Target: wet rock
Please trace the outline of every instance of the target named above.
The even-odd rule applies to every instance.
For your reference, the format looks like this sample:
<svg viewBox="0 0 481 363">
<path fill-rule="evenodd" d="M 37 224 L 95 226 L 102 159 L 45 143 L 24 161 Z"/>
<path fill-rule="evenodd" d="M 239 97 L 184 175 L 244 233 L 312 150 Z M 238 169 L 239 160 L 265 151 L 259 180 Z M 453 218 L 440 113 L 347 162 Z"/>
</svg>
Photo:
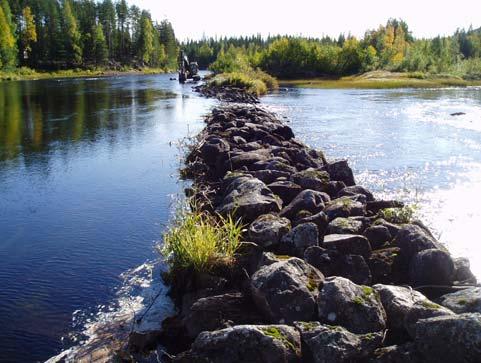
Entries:
<svg viewBox="0 0 481 363">
<path fill-rule="evenodd" d="M 199 299 L 193 304 L 184 318 L 183 323 L 190 338 L 195 338 L 201 331 L 211 331 L 226 328 L 233 324 L 262 323 L 263 319 L 249 299 L 239 292 L 231 293 L 203 298 Z"/>
<path fill-rule="evenodd" d="M 290 222 L 287 218 L 283 218 L 273 214 L 265 214 L 258 217 L 249 227 L 248 232 L 250 240 L 265 248 L 278 244 L 282 236 L 289 232 L 291 226 Z"/>
<path fill-rule="evenodd" d="M 345 196 L 333 200 L 327 203 L 324 211 L 328 216 L 331 221 L 338 217 L 342 217 L 346 218 L 352 216 L 360 216 L 365 215 L 365 205 L 358 201 L 354 200 L 350 197 Z"/>
<path fill-rule="evenodd" d="M 316 170 L 312 168 L 308 168 L 308 169 L 292 174 L 291 179 L 293 182 L 299 185 L 304 189 L 309 189 L 321 192 L 326 192 L 328 189 L 328 185 L 330 180 L 329 175 L 326 171 L 322 171 Z"/>
<path fill-rule="evenodd" d="M 310 362 L 319 363 L 346 362 L 356 362 L 368 356 L 377 348 L 382 345 L 382 333 L 371 333 L 362 335 L 354 334 L 340 326 L 336 326 L 324 325 L 318 322 L 296 322 L 295 327 L 300 331 L 303 348 L 303 359 Z"/>
<path fill-rule="evenodd" d="M 423 355 L 426 362 L 457 362 L 474 363 L 480 361 L 481 353 L 481 314 L 467 314 L 443 316 L 420 320 L 416 325 L 415 337 L 415 341 L 417 348 Z"/>
<path fill-rule="evenodd" d="M 441 296 L 438 300 L 439 304 L 449 309 L 458 314 L 465 313 L 481 313 L 481 287 L 473 287 L 465 289 L 452 293 Z"/>
<path fill-rule="evenodd" d="M 374 214 L 378 213 L 380 210 L 390 208 L 400 208 L 404 207 L 404 203 L 400 202 L 401 201 L 389 200 L 379 200 L 375 201 L 368 201 L 367 204 L 366 209 Z"/>
<path fill-rule="evenodd" d="M 343 254 L 353 254 L 360 255 L 368 258 L 371 253 L 371 248 L 369 242 L 365 237 L 361 235 L 343 234 L 329 234 L 324 236 L 324 240 L 321 247 L 329 249 L 333 249 Z"/>
<path fill-rule="evenodd" d="M 270 184 L 268 186 L 272 191 L 274 193 L 279 196 L 282 200 L 284 205 L 288 205 L 302 190 L 300 186 L 292 182 L 287 180 L 277 181 Z"/>
<path fill-rule="evenodd" d="M 296 216 L 299 211 L 303 210 L 308 211 L 312 213 L 318 213 L 324 209 L 324 203 L 330 199 L 325 193 L 323 193 L 311 190 L 304 190 L 295 197 L 290 204 L 289 204 L 280 212 L 280 216 L 285 217 L 291 219 Z"/>
<path fill-rule="evenodd" d="M 203 362 L 216 363 L 234 362 L 241 363 L 296 363 L 300 362 L 301 354 L 300 334 L 292 327 L 284 325 L 238 325 L 236 326 L 211 332 L 202 332 L 195 340 L 190 351 L 185 352 L 175 357 L 173 361 L 179 363 Z"/>
<path fill-rule="evenodd" d="M 263 182 L 255 178 L 246 176 L 240 176 L 230 183 L 225 192 L 223 198 L 221 205 L 217 208 L 217 212 L 223 215 L 233 215 L 236 217 L 240 217 L 247 222 L 255 220 L 260 215 L 280 211 L 282 203 L 267 187 Z"/>
<path fill-rule="evenodd" d="M 401 258 L 408 263 L 409 263 L 416 253 L 424 250 L 436 248 L 441 249 L 440 244 L 435 240 L 419 226 L 411 224 L 407 224 L 402 226 L 402 227 L 396 235 L 395 239 L 393 241 L 394 245 L 400 248 Z"/>
<path fill-rule="evenodd" d="M 400 345 L 394 345 L 381 348 L 377 349 L 374 353 L 374 357 L 368 362 L 375 363 L 423 363 L 424 359 L 417 350 L 415 344 L 411 342 Z"/>
<path fill-rule="evenodd" d="M 310 222 L 308 223 L 300 224 L 295 227 L 283 236 L 280 243 L 278 247 L 278 251 L 280 254 L 284 254 L 293 256 L 302 257 L 305 251 L 308 247 L 315 246 L 319 245 L 319 235 L 317 227 L 315 223 Z"/>
<path fill-rule="evenodd" d="M 350 186 L 346 187 L 339 191 L 339 197 L 346 196 L 353 196 L 359 194 L 365 195 L 366 197 L 367 202 L 371 202 L 374 201 L 374 197 L 372 193 L 364 187 L 356 185 L 352 185 L 354 186 Z"/>
<path fill-rule="evenodd" d="M 387 227 L 382 225 L 373 225 L 365 229 L 364 234 L 369 241 L 373 249 L 376 249 L 380 248 L 392 239 L 391 233 Z"/>
<path fill-rule="evenodd" d="M 371 272 L 373 283 L 381 283 L 385 284 L 407 282 L 407 274 L 402 267 L 400 256 L 400 249 L 396 247 L 388 248 L 373 251 L 367 262 Z"/>
<path fill-rule="evenodd" d="M 355 185 L 355 182 L 352 170 L 348 165 L 347 160 L 341 160 L 328 164 L 326 167 L 328 173 L 329 173 L 331 180 L 341 181 L 345 183 L 346 186 L 351 186 Z"/>
<path fill-rule="evenodd" d="M 327 233 L 330 234 L 358 234 L 362 233 L 363 225 L 361 221 L 351 218 L 346 218 L 338 217 L 331 221 L 328 226 Z"/>
<path fill-rule="evenodd" d="M 430 285 L 451 285 L 454 279 L 454 273 L 455 271 L 453 262 L 450 255 L 446 252 L 438 249 L 426 249 L 416 254 L 411 261 L 409 274 L 411 283 L 415 286 Z"/>
<path fill-rule="evenodd" d="M 261 268 L 251 277 L 251 286 L 252 296 L 259 309 L 264 312 L 265 316 L 272 322 L 292 322 L 298 320 L 311 320 L 315 314 L 315 298 L 318 292 L 318 288 L 324 279 L 324 276 L 316 269 L 298 258 L 291 258 Z"/>
<path fill-rule="evenodd" d="M 319 293 L 317 301 L 318 305 L 319 319 L 323 322 L 334 325 L 341 325 L 353 333 L 360 334 L 384 330 L 386 326 L 386 315 L 377 292 L 369 287 L 355 284 L 349 280 L 341 277 L 328 277 L 324 282 L 323 286 Z"/>
</svg>

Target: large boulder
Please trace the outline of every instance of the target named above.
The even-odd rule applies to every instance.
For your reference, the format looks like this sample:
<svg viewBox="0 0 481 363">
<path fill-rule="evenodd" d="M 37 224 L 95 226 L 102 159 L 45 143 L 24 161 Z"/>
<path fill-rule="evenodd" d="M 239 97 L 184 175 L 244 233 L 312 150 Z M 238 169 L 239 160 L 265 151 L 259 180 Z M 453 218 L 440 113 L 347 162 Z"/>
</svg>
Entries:
<svg viewBox="0 0 481 363">
<path fill-rule="evenodd" d="M 327 250 L 317 246 L 307 248 L 304 254 L 304 260 L 322 272 L 324 276 L 338 276 L 347 278 L 357 284 L 371 284 L 371 272 L 363 257 L 359 255 L 343 255 L 334 250 Z"/>
<path fill-rule="evenodd" d="M 211 332 L 203 332 L 197 337 L 192 345 L 191 350 L 183 353 L 175 357 L 173 361 L 177 363 L 205 362 L 214 363 L 224 363 L 228 362 L 247 363 L 296 363 L 300 362 L 301 356 L 301 345 L 299 333 L 292 327 L 284 325 L 239 325 Z"/>
<path fill-rule="evenodd" d="M 378 293 L 373 289 L 369 287 L 355 284 L 349 280 L 341 277 L 330 277 L 325 280 L 322 288 L 319 293 L 317 301 L 318 305 L 319 319 L 323 322 L 330 324 L 342 326 L 354 333 L 360 334 L 380 331 L 386 329 L 386 314 L 380 300 Z"/>
<path fill-rule="evenodd" d="M 281 254 L 285 254 L 293 256 L 301 257 L 304 255 L 304 251 L 309 247 L 314 246 L 318 246 L 319 242 L 319 234 L 318 229 L 315 223 L 310 222 L 308 223 L 300 224 L 295 227 L 283 236 L 278 247 L 278 252 Z"/>
<path fill-rule="evenodd" d="M 481 287 L 473 287 L 465 289 L 452 293 L 441 296 L 438 300 L 439 304 L 459 314 L 462 313 L 481 313 Z"/>
<path fill-rule="evenodd" d="M 343 217 L 346 218 L 352 216 L 362 216 L 366 214 L 365 208 L 365 204 L 358 200 L 354 199 L 355 197 L 344 196 L 333 200 L 327 203 L 324 211 L 328 216 L 331 221 L 339 217 Z"/>
<path fill-rule="evenodd" d="M 323 210 L 325 205 L 324 202 L 331 200 L 327 194 L 307 189 L 301 192 L 281 211 L 280 216 L 285 217 L 291 219 L 296 216 L 298 212 L 304 210 L 313 213 L 317 213 Z"/>
<path fill-rule="evenodd" d="M 355 186 L 350 186 L 346 187 L 339 191 L 338 195 L 339 197 L 344 196 L 353 196 L 358 194 L 362 194 L 366 196 L 366 198 L 367 202 L 371 202 L 374 201 L 374 197 L 372 193 L 370 191 L 363 187 L 358 185 L 353 185 Z"/>
<path fill-rule="evenodd" d="M 323 238 L 327 229 L 327 228 L 329 221 L 327 215 L 323 212 L 321 210 L 321 212 L 314 214 L 293 219 L 293 224 L 295 225 L 302 224 L 311 222 L 316 224 L 319 234 L 319 240 L 321 241 Z"/>
<path fill-rule="evenodd" d="M 233 179 L 228 185 L 224 193 L 222 201 L 216 210 L 223 215 L 233 215 L 241 218 L 247 222 L 253 221 L 260 215 L 272 212 L 279 212 L 283 202 L 271 192 L 263 182 L 256 178 L 246 175 L 241 175 Z"/>
<path fill-rule="evenodd" d="M 241 169 L 243 167 L 248 167 L 253 164 L 257 162 L 267 160 L 270 156 L 270 150 L 266 149 L 260 149 L 258 150 L 239 153 L 228 153 L 229 157 L 225 164 L 225 170 L 233 170 L 233 171 Z"/>
<path fill-rule="evenodd" d="M 371 255 L 367 261 L 369 267 L 372 275 L 373 283 L 394 284 L 407 282 L 408 278 L 407 273 L 404 268 L 400 255 L 400 248 L 395 247 L 372 251 Z"/>
<path fill-rule="evenodd" d="M 329 234 L 324 236 L 324 240 L 321 246 L 327 249 L 331 249 L 336 250 L 342 254 L 354 254 L 363 256 L 368 257 L 371 253 L 371 247 L 368 240 L 364 236 L 360 235 L 344 234 Z"/>
<path fill-rule="evenodd" d="M 415 336 L 415 342 L 418 349 L 423 355 L 425 362 L 479 363 L 481 358 L 481 314 L 476 313 L 442 316 L 419 320 L 416 325 Z"/>
<path fill-rule="evenodd" d="M 352 170 L 349 166 L 347 160 L 340 160 L 329 164 L 325 166 L 330 176 L 331 180 L 341 181 L 345 183 L 347 187 L 355 185 L 354 176 Z"/>
<path fill-rule="evenodd" d="M 327 233 L 330 234 L 361 234 L 363 229 L 363 224 L 360 220 L 353 218 L 348 218 L 338 217 L 331 221 L 328 226 Z"/>
<path fill-rule="evenodd" d="M 404 318 L 404 326 L 408 334 L 414 339 L 416 332 L 416 325 L 419 320 L 424 319 L 435 317 L 444 316 L 454 315 L 454 313 L 448 309 L 441 306 L 429 300 L 422 301 L 416 301 L 406 314 Z"/>
<path fill-rule="evenodd" d="M 423 294 L 410 288 L 406 287 L 390 285 L 377 284 L 373 286 L 374 290 L 378 292 L 383 306 L 386 312 L 387 318 L 387 328 L 397 333 L 404 333 L 412 329 L 414 323 L 422 316 L 441 314 L 450 314 L 450 312 L 426 298 Z"/>
<path fill-rule="evenodd" d="M 457 258 L 453 258 L 453 260 L 455 267 L 455 275 L 454 277 L 455 281 L 459 281 L 465 284 L 474 284 L 478 283 L 476 278 L 472 272 L 470 267 L 470 263 L 468 259 L 463 257 L 459 257 Z"/>
<path fill-rule="evenodd" d="M 314 318 L 315 314 L 316 302 L 315 300 L 324 277 L 319 271 L 302 260 L 297 258 L 291 258 L 287 260 L 277 262 L 260 268 L 251 278 L 251 290 L 253 299 L 258 307 L 270 321 L 275 322 L 289 323 L 298 320 L 310 320 Z"/>
<path fill-rule="evenodd" d="M 278 244 L 282 236 L 289 232 L 291 226 L 290 222 L 287 218 L 283 218 L 273 214 L 265 214 L 258 217 L 249 227 L 248 232 L 249 238 L 251 241 L 256 243 L 264 248 Z"/>
<path fill-rule="evenodd" d="M 454 264 L 450 255 L 445 251 L 437 249 L 428 249 L 418 252 L 413 258 L 410 263 L 410 269 L 409 271 L 410 281 L 413 286 L 430 285 L 450 285 L 453 283 L 455 270 Z"/>
<path fill-rule="evenodd" d="M 378 249 L 380 248 L 392 239 L 392 235 L 387 227 L 382 225 L 373 225 L 369 227 L 364 231 L 364 236 L 368 239 L 373 249 Z"/>
<path fill-rule="evenodd" d="M 291 180 L 295 183 L 299 185 L 304 189 L 309 189 L 321 192 L 327 192 L 330 180 L 329 175 L 326 171 L 321 171 L 310 168 L 296 173 L 291 176 Z"/>
<path fill-rule="evenodd" d="M 221 138 L 216 136 L 211 136 L 202 141 L 199 147 L 199 151 L 204 161 L 209 165 L 215 165 L 225 159 L 227 154 L 230 150 L 228 142 Z"/>
<path fill-rule="evenodd" d="M 382 345 L 383 334 L 379 332 L 360 335 L 354 334 L 340 326 L 336 326 L 324 325 L 318 322 L 298 322 L 294 324 L 300 332 L 303 346 L 303 359 L 310 362 L 317 363 L 348 362 L 358 361 L 369 356 L 375 349 Z"/>
<path fill-rule="evenodd" d="M 279 180 L 281 181 L 276 181 L 268 185 L 269 189 L 275 194 L 279 196 L 282 200 L 284 205 L 288 205 L 303 189 L 299 185 L 287 180 Z"/>
<path fill-rule="evenodd" d="M 438 249 L 442 249 L 441 245 L 420 226 L 412 224 L 406 224 L 400 229 L 393 241 L 394 245 L 400 248 L 400 253 L 403 260 L 409 263 L 416 253 L 424 250 L 436 248 Z"/>
<path fill-rule="evenodd" d="M 233 292 L 220 295 L 201 298 L 192 305 L 182 321 L 190 338 L 195 338 L 201 331 L 211 331 L 225 328 L 234 324 L 243 324 L 256 322 L 260 323 L 264 322 L 261 316 L 256 310 L 251 301 L 239 292 Z"/>
</svg>

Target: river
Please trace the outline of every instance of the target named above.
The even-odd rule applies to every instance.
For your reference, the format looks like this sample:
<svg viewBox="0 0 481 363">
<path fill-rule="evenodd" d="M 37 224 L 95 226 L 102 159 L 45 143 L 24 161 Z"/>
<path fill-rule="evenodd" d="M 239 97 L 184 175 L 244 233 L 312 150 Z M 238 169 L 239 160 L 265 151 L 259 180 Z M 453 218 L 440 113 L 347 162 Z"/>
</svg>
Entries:
<svg viewBox="0 0 481 363">
<path fill-rule="evenodd" d="M 184 186 L 178 181 L 179 151 L 177 141 L 183 137 L 195 135 L 202 127 L 202 117 L 215 102 L 196 96 L 190 88 L 169 80 L 170 75 L 141 76 L 0 83 L 0 323 L 0 362 L 31 362 L 42 361 L 73 343 L 85 326 L 119 307 L 133 275 L 125 271 L 150 271 L 145 262 L 158 259 L 154 247 L 170 217 L 175 198 Z M 349 158 L 358 182 L 376 192 L 378 196 L 397 197 L 418 205 L 417 213 L 432 226 L 435 232 L 454 254 L 470 257 L 476 274 L 481 277 L 481 255 L 477 249 L 476 226 L 481 224 L 481 212 L 477 200 L 481 187 L 481 89 L 393 90 L 329 90 L 282 88 L 279 92 L 263 98 L 263 103 L 288 119 L 297 136 L 310 145 L 323 149 L 329 158 Z M 454 112 L 466 112 L 460 116 L 449 116 Z"/>
</svg>

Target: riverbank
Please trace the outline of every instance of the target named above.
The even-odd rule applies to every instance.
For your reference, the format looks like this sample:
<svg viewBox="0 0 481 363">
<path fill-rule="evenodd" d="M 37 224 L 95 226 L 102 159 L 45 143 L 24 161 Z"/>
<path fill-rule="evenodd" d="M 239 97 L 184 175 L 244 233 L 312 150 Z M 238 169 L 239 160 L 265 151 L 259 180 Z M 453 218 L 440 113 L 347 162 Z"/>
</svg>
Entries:
<svg viewBox="0 0 481 363">
<path fill-rule="evenodd" d="M 168 276 L 172 296 L 179 314 L 164 321 L 160 340 L 174 362 L 207 361 L 271 362 L 396 361 L 408 356 L 413 362 L 434 362 L 445 357 L 454 362 L 476 362 L 479 355 L 481 319 L 480 291 L 465 259 L 452 257 L 421 222 L 413 219 L 410 209 L 398 201 L 377 199 L 369 190 L 357 185 L 347 161 L 327 161 L 322 152 L 310 148 L 294 138 L 292 130 L 269 111 L 256 105 L 234 104 L 215 107 L 205 120 L 207 124 L 190 151 L 184 175 L 193 178 L 192 203 L 194 215 L 206 214 L 215 219 L 218 214 L 241 221 L 245 229 L 234 259 L 223 254 L 230 239 L 220 240 L 215 261 L 198 269 L 190 260 L 194 254 L 188 253 L 189 246 L 170 250 L 169 260 L 174 268 Z M 182 231 L 185 240 L 195 241 L 203 227 L 184 226 L 180 219 L 172 231 Z M 131 340 L 130 349 L 137 352 L 156 342 L 143 340 L 137 335 Z"/>
<path fill-rule="evenodd" d="M 344 89 L 354 88 L 355 89 L 384 89 L 407 88 L 429 88 L 458 87 L 481 86 L 481 80 L 468 80 L 450 75 L 443 76 L 439 75 L 430 75 L 419 73 L 403 73 L 383 71 L 374 71 L 359 75 L 336 78 L 318 78 L 308 79 L 280 80 L 279 83 L 284 86 L 293 86 L 309 88 Z"/>
<path fill-rule="evenodd" d="M 139 69 L 127 68 L 124 70 L 102 69 L 75 69 L 52 71 L 39 71 L 23 67 L 12 71 L 0 71 L 0 81 L 38 80 L 43 79 L 72 78 L 99 77 L 104 77 L 134 74 L 158 74 L 167 73 L 167 70 L 160 68 L 147 68 Z"/>
</svg>

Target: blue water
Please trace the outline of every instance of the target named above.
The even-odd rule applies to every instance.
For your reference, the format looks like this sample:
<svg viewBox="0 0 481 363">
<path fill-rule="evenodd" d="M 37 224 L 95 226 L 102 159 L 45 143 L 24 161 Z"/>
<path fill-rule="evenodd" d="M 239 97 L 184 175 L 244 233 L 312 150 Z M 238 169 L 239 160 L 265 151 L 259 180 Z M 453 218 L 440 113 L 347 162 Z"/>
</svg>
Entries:
<svg viewBox="0 0 481 363">
<path fill-rule="evenodd" d="M 173 196 L 183 188 L 178 182 L 179 150 L 174 143 L 183 137 L 197 133 L 202 126 L 202 115 L 207 112 L 212 101 L 197 97 L 188 85 L 181 86 L 166 75 L 154 76 L 129 76 L 104 79 L 60 80 L 0 83 L 0 323 L 0 362 L 41 362 L 64 347 L 60 339 L 71 330 L 72 313 L 77 310 L 87 311 L 112 300 L 119 285 L 122 272 L 156 256 L 153 247 L 168 220 Z"/>
</svg>

